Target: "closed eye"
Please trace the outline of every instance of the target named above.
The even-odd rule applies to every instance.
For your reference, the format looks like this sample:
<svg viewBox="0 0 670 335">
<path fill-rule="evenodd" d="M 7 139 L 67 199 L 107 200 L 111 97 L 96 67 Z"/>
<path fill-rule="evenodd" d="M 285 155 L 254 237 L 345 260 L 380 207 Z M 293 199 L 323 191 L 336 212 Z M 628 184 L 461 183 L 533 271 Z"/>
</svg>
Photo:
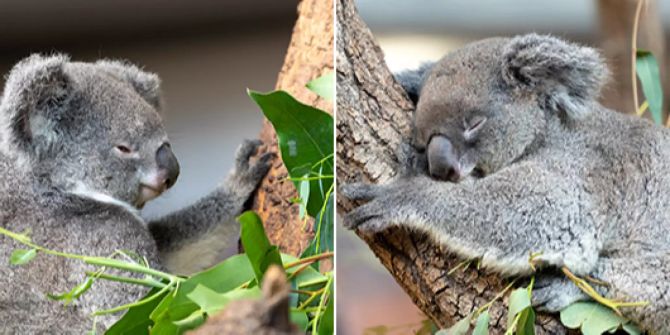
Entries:
<svg viewBox="0 0 670 335">
<path fill-rule="evenodd" d="M 486 117 L 477 117 L 471 121 L 465 130 L 463 134 L 463 135 L 466 140 L 470 140 L 474 138 L 478 131 L 481 130 L 487 119 Z"/>
<path fill-rule="evenodd" d="M 132 153 L 132 151 L 128 146 L 122 145 L 116 145 L 115 148 L 116 151 L 122 154 L 128 154 Z"/>
</svg>

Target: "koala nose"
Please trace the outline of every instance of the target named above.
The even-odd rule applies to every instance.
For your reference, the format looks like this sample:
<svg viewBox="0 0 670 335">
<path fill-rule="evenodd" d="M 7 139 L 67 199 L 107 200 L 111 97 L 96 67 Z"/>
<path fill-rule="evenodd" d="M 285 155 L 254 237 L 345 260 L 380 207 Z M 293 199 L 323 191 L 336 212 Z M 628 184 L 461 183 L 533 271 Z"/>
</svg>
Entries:
<svg viewBox="0 0 670 335">
<path fill-rule="evenodd" d="M 159 148 L 156 153 L 156 160 L 160 175 L 163 180 L 163 184 L 168 188 L 174 185 L 180 172 L 180 167 L 176 157 L 172 151 L 170 145 L 167 143 L 163 143 Z"/>
<path fill-rule="evenodd" d="M 459 161 L 459 157 L 449 139 L 443 136 L 435 136 L 429 141 L 427 152 L 429 172 L 431 176 L 437 179 L 454 182 L 458 182 L 462 177 L 462 173 Z"/>
</svg>

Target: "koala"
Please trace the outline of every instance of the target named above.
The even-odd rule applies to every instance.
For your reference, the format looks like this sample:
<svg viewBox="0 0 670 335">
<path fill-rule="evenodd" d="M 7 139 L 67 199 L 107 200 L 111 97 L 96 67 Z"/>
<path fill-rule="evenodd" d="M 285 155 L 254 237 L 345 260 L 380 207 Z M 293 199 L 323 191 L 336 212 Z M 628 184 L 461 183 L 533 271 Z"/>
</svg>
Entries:
<svg viewBox="0 0 670 335">
<path fill-rule="evenodd" d="M 531 34 L 510 38 L 491 38 L 470 44 L 414 71 L 397 74 L 398 81 L 416 101 L 410 150 L 405 146 L 402 172 L 390 183 L 383 185 L 355 183 L 341 187 L 341 196 L 365 202 L 345 216 L 344 225 L 373 234 L 392 225 L 426 233 L 441 245 L 463 257 L 480 259 L 483 266 L 506 276 L 527 276 L 535 273 L 538 281 L 532 296 L 534 305 L 546 311 L 555 312 L 588 297 L 569 280 L 556 274 L 556 269 L 566 267 L 579 276 L 592 276 L 610 284 L 597 288 L 608 299 L 627 301 L 649 301 L 645 307 L 623 308 L 624 315 L 656 334 L 670 334 L 670 216 L 667 193 L 670 187 L 670 131 L 643 119 L 606 109 L 596 100 L 608 77 L 607 66 L 597 51 L 550 36 Z M 537 274 L 529 261 L 530 253 L 540 253 L 533 259 L 540 267 Z"/>
<path fill-rule="evenodd" d="M 54 250 L 91 256 L 108 256 L 119 249 L 144 256 L 152 268 L 179 273 L 195 271 L 218 261 L 219 251 L 239 229 L 234 220 L 269 168 L 273 155 L 266 154 L 257 159 L 250 159 L 260 146 L 260 141 L 245 141 L 238 150 L 233 171 L 213 192 L 192 205 L 161 218 L 145 221 L 138 211 L 149 201 L 173 186 L 179 175 L 179 164 L 172 150 L 159 113 L 162 107 L 159 77 L 127 63 L 105 59 L 94 63 L 72 62 L 65 54 L 47 56 L 33 55 L 20 62 L 9 72 L 0 105 L 0 227 L 16 232 L 29 232 L 34 243 Z M 92 289 L 65 309 L 61 303 L 48 300 L 46 294 L 67 292 L 85 280 L 85 272 L 98 270 L 80 261 L 40 254 L 31 262 L 21 267 L 0 265 L 0 334 L 83 334 L 93 327 L 90 313 L 135 301 L 147 292 L 141 287 L 102 280 L 95 281 Z M 6 262 L 12 250 L 22 246 L 6 237 L 0 237 L 0 258 Z M 97 330 L 101 332 L 119 318 L 118 314 L 97 318 Z M 201 245 L 200 254 L 194 252 L 194 245 Z"/>
</svg>

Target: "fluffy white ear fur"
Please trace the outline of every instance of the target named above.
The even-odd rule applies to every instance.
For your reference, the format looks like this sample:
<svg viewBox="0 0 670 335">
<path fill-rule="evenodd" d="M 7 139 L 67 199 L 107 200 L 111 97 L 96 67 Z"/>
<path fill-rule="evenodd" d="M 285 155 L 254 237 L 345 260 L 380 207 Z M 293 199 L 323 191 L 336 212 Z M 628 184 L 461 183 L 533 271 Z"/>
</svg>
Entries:
<svg viewBox="0 0 670 335">
<path fill-rule="evenodd" d="M 574 44 L 552 36 L 546 35 L 529 34 L 512 38 L 505 48 L 502 60 L 503 78 L 507 84 L 524 88 L 535 92 L 540 95 L 543 107 L 560 112 L 564 112 L 569 118 L 581 118 L 588 114 L 592 109 L 591 103 L 598 98 L 602 87 L 609 77 L 609 72 L 603 58 L 595 49 Z"/>
<path fill-rule="evenodd" d="M 60 111 L 57 107 L 65 102 L 70 93 L 70 81 L 64 70 L 64 66 L 69 60 L 68 56 L 59 54 L 48 56 L 35 54 L 19 62 L 8 75 L 0 105 L 0 134 L 2 134 L 2 150 L 27 153 L 32 151 L 34 143 L 38 140 L 48 145 L 56 136 L 52 122 L 57 118 Z"/>
</svg>

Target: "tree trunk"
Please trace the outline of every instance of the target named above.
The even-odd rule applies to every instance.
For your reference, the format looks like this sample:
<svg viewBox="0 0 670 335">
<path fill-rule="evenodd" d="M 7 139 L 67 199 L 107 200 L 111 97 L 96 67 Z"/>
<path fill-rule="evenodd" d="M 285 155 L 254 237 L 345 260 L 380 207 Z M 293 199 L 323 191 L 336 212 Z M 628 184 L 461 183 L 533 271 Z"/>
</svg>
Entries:
<svg viewBox="0 0 670 335">
<path fill-rule="evenodd" d="M 603 91 L 603 105 L 621 112 L 630 113 L 635 113 L 637 108 L 634 104 L 631 73 L 632 68 L 631 63 L 632 35 L 637 4 L 639 0 L 597 0 L 601 46 L 605 57 L 612 72 L 612 79 Z M 658 8 L 657 0 L 649 0 L 646 7 L 642 11 L 640 16 L 637 40 L 637 48 L 651 51 L 659 63 L 661 79 L 664 85 L 664 96 L 666 102 L 664 108 L 664 119 L 667 114 L 667 98 L 670 98 L 669 90 L 667 89 L 668 79 L 665 73 L 665 38 Z M 639 83 L 638 86 L 638 103 L 642 104 L 645 99 Z"/>
<path fill-rule="evenodd" d="M 332 113 L 332 103 L 324 100 L 304 87 L 308 82 L 333 69 L 333 0 L 302 0 L 298 7 L 298 16 L 283 66 L 279 74 L 276 89 L 287 91 L 300 101 Z M 281 160 L 276 159 L 272 168 L 261 184 L 253 200 L 253 208 L 259 215 L 263 221 L 270 239 L 282 252 L 298 255 L 308 246 L 313 234 L 302 229 L 302 221 L 299 217 L 299 207 L 289 200 L 298 196 L 293 183 L 287 179 L 288 173 Z M 265 143 L 263 152 L 278 152 L 276 134 L 271 124 L 265 119 L 259 138 Z"/>
<path fill-rule="evenodd" d="M 336 13 L 337 39 L 337 178 L 339 183 L 362 181 L 377 183 L 387 182 L 394 176 L 396 161 L 395 149 L 402 139 L 409 136 L 413 106 L 386 66 L 381 49 L 376 43 L 369 29 L 360 18 L 352 0 L 338 0 Z M 464 260 L 448 254 L 445 249 L 431 242 L 426 236 L 396 228 L 370 236 L 357 232 L 421 310 L 441 328 L 448 327 L 491 299 L 505 287 L 505 280 L 472 267 L 446 274 Z M 503 334 L 506 323 L 506 299 L 491 307 L 491 334 Z M 566 334 L 565 330 L 555 316 L 538 315 L 536 334 Z M 338 196 L 338 211 L 342 214 L 352 209 L 356 205 Z"/>
</svg>

